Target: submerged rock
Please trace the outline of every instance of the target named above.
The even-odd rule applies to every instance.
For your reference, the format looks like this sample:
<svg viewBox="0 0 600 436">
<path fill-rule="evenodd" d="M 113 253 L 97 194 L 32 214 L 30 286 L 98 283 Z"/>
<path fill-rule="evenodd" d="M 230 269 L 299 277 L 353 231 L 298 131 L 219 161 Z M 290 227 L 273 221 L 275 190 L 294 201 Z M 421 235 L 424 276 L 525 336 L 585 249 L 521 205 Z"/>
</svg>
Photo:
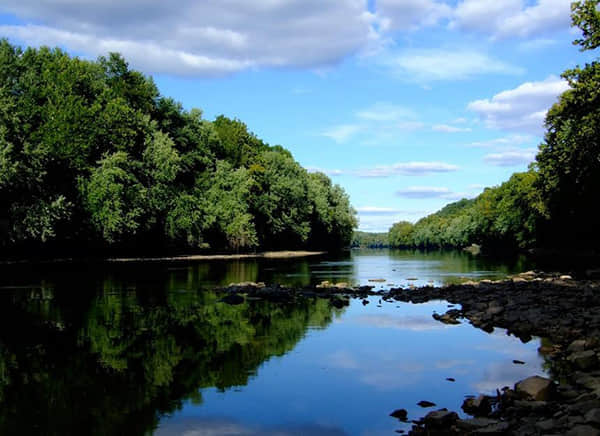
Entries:
<svg viewBox="0 0 600 436">
<path fill-rule="evenodd" d="M 417 405 L 423 408 L 435 407 L 437 405 L 434 403 L 429 401 L 423 400 L 419 402 L 418 401 Z"/>
<path fill-rule="evenodd" d="M 398 409 L 394 411 L 389 415 L 400 420 L 401 421 L 407 421 L 407 417 L 408 415 L 406 410 L 404 409 Z"/>
</svg>

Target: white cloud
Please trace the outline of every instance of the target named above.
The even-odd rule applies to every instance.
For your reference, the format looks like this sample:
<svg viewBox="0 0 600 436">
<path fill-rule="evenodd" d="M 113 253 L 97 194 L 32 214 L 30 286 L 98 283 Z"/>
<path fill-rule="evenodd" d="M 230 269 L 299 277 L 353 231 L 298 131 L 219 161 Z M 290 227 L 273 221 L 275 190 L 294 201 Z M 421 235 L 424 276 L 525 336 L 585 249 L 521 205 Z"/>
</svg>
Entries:
<svg viewBox="0 0 600 436">
<path fill-rule="evenodd" d="M 505 151 L 505 152 L 487 154 L 484 158 L 485 162 L 491 165 L 498 166 L 509 166 L 524 165 L 528 164 L 534 160 L 537 152 L 536 148 L 529 148 L 531 149 Z"/>
<path fill-rule="evenodd" d="M 111 51 L 121 52 L 135 67 L 150 73 L 168 73 L 180 75 L 210 76 L 227 74 L 251 68 L 294 67 L 315 69 L 330 66 L 351 55 L 378 43 L 379 35 L 372 29 L 375 17 L 368 12 L 363 0 L 300 0 L 248 2 L 244 0 L 226 0 L 218 2 L 199 2 L 192 0 L 180 0 L 175 8 L 171 3 L 148 0 L 115 1 L 89 0 L 83 5 L 77 0 L 42 2 L 31 0 L 4 0 L 0 12 L 13 14 L 26 22 L 40 24 L 8 25 L 0 26 L 0 34 L 30 45 L 61 46 L 93 57 Z"/>
<path fill-rule="evenodd" d="M 361 215 L 371 215 L 378 216 L 404 214 L 419 214 L 423 211 L 414 211 L 398 209 L 381 207 L 369 206 L 359 207 L 355 210 Z"/>
<path fill-rule="evenodd" d="M 407 118 L 414 118 L 415 116 L 413 111 L 402 106 L 384 102 L 378 102 L 371 106 L 356 113 L 356 117 L 363 120 L 382 122 L 398 122 Z"/>
<path fill-rule="evenodd" d="M 338 169 L 326 169 L 319 167 L 307 166 L 306 169 L 309 173 L 314 173 L 318 172 L 323 173 L 329 176 L 336 176 L 343 175 L 345 171 Z"/>
<path fill-rule="evenodd" d="M 519 50 L 525 52 L 529 52 L 541 50 L 551 47 L 557 44 L 557 41 L 552 39 L 539 38 L 536 39 L 524 41 L 518 45 Z"/>
<path fill-rule="evenodd" d="M 322 132 L 322 136 L 328 137 L 332 139 L 338 143 L 343 143 L 349 140 L 359 132 L 365 128 L 361 125 L 355 124 L 343 124 L 341 125 L 334 126 Z"/>
<path fill-rule="evenodd" d="M 432 125 L 432 130 L 439 132 L 449 133 L 470 132 L 472 131 L 472 129 L 467 127 L 460 127 L 443 124 L 438 124 L 433 126 Z"/>
<path fill-rule="evenodd" d="M 459 167 L 455 165 L 442 162 L 406 162 L 404 163 L 398 163 L 387 166 L 377 166 L 373 168 L 369 168 L 357 170 L 353 173 L 361 177 L 379 178 L 397 175 L 420 176 L 436 173 L 442 173 L 458 171 Z"/>
<path fill-rule="evenodd" d="M 391 165 L 381 165 L 370 168 L 352 169 L 325 169 L 318 167 L 307 167 L 308 172 L 322 172 L 329 175 L 348 175 L 369 178 L 383 178 L 397 175 L 410 176 L 422 176 L 437 173 L 444 173 L 457 171 L 460 168 L 456 165 L 443 162 L 433 161 L 429 162 L 408 162 L 398 163 Z"/>
<path fill-rule="evenodd" d="M 514 134 L 503 137 L 497 138 L 490 140 L 478 141 L 467 144 L 468 147 L 485 148 L 494 148 L 498 149 L 513 148 L 520 145 L 533 141 L 534 137 L 530 135 L 522 135 Z"/>
<path fill-rule="evenodd" d="M 525 0 L 464 0 L 455 7 L 450 27 L 483 33 L 495 38 L 521 37 L 522 38 L 546 34 L 555 31 L 569 28 L 570 22 L 570 6 L 571 0 L 539 0 L 534 4 Z"/>
<path fill-rule="evenodd" d="M 544 118 L 548 109 L 556 102 L 559 95 L 568 89 L 567 82 L 555 76 L 551 76 L 545 80 L 536 82 L 526 82 L 514 89 L 503 91 L 495 95 L 490 99 L 477 100 L 468 104 L 468 109 L 478 113 L 489 128 L 510 130 L 538 135 L 542 132 Z"/>
<path fill-rule="evenodd" d="M 451 7 L 444 3 L 430 0 L 377 0 L 376 5 L 378 19 L 383 30 L 415 30 L 421 27 L 435 25 L 440 21 L 450 16 L 452 11 Z"/>
<path fill-rule="evenodd" d="M 492 74 L 518 75 L 524 72 L 522 68 L 514 66 L 493 58 L 484 53 L 469 49 L 438 48 L 434 49 L 419 49 L 407 50 L 396 54 L 388 55 L 382 62 L 402 79 L 412 82 L 425 83 L 436 81 L 459 80 L 465 80 L 479 75 Z"/>
<path fill-rule="evenodd" d="M 416 186 L 413 186 L 397 191 L 396 195 L 407 198 L 414 199 L 443 198 L 441 199 L 457 200 L 465 197 L 469 197 L 471 195 L 464 193 L 460 193 L 454 192 L 445 187 Z"/>
<path fill-rule="evenodd" d="M 424 124 L 416 119 L 416 114 L 412 111 L 404 107 L 387 102 L 378 102 L 370 106 L 355 112 L 353 122 L 333 126 L 321 132 L 322 136 L 328 137 L 339 143 L 343 143 L 360 136 L 361 143 L 366 144 L 375 144 L 395 139 L 400 132 L 412 131 L 423 128 Z"/>
</svg>

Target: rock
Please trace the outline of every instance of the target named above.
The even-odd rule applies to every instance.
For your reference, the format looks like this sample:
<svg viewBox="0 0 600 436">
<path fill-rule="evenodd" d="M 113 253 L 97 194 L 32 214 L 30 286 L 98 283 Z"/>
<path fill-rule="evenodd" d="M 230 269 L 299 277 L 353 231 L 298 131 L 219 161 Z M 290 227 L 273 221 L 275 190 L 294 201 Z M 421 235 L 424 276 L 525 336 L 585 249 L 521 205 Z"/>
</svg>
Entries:
<svg viewBox="0 0 600 436">
<path fill-rule="evenodd" d="M 349 305 L 349 300 L 341 298 L 333 298 L 331 302 L 334 307 L 340 309 Z"/>
<path fill-rule="evenodd" d="M 382 278 L 379 278 L 375 279 L 368 279 L 369 282 L 386 282 L 387 280 Z"/>
<path fill-rule="evenodd" d="M 558 278 L 561 280 L 573 280 L 572 276 L 568 275 L 562 275 Z"/>
<path fill-rule="evenodd" d="M 596 367 L 598 362 L 596 354 L 593 350 L 588 350 L 586 351 L 582 351 L 571 354 L 568 358 L 569 362 L 570 361 L 580 369 L 585 371 Z"/>
<path fill-rule="evenodd" d="M 500 422 L 478 429 L 473 432 L 474 435 L 502 435 L 506 434 L 510 427 L 510 424 L 507 422 Z"/>
<path fill-rule="evenodd" d="M 449 411 L 446 409 L 441 409 L 441 410 L 429 412 L 423 419 L 426 426 L 430 426 L 436 428 L 448 428 L 455 423 L 458 419 L 458 415 L 454 412 Z"/>
<path fill-rule="evenodd" d="M 600 409 L 596 408 L 589 411 L 585 414 L 584 418 L 585 422 L 589 424 L 600 425 Z"/>
<path fill-rule="evenodd" d="M 479 418 L 464 419 L 464 420 L 460 419 L 456 422 L 456 426 L 460 429 L 467 431 L 472 431 L 496 424 L 499 422 L 492 419 L 477 417 Z"/>
<path fill-rule="evenodd" d="M 224 297 L 223 297 L 221 301 L 227 304 L 234 305 L 236 305 L 243 304 L 245 300 L 243 296 L 236 294 L 229 294 Z"/>
<path fill-rule="evenodd" d="M 573 353 L 585 351 L 586 341 L 581 339 L 580 340 L 576 340 L 572 342 L 571 343 L 568 347 L 567 350 L 569 353 Z"/>
<path fill-rule="evenodd" d="M 455 382 L 455 379 L 450 377 L 446 378 L 446 380 L 450 382 Z"/>
<path fill-rule="evenodd" d="M 513 360 L 513 364 L 524 365 L 525 363 L 525 362 L 518 360 Z"/>
<path fill-rule="evenodd" d="M 464 412 L 470 415 L 478 417 L 483 416 L 487 416 L 491 411 L 491 405 L 488 397 L 484 395 L 481 395 L 476 398 L 469 398 L 465 399 L 461 407 Z"/>
<path fill-rule="evenodd" d="M 588 425 L 577 425 L 570 430 L 566 432 L 566 436 L 598 436 L 600 435 L 600 431 Z"/>
<path fill-rule="evenodd" d="M 555 384 L 549 379 L 538 376 L 534 376 L 523 380 L 515 384 L 515 391 L 520 394 L 526 397 L 530 397 L 535 400 L 542 401 L 546 401 L 551 398 L 555 391 Z"/>
<path fill-rule="evenodd" d="M 416 281 L 419 279 L 415 277 L 410 277 L 405 279 L 408 281 Z"/>
<path fill-rule="evenodd" d="M 441 315 L 435 313 L 431 316 L 436 320 L 439 321 L 445 324 L 451 325 L 455 325 L 460 324 L 460 320 L 459 322 L 455 317 L 448 313 Z"/>
<path fill-rule="evenodd" d="M 407 411 L 404 409 L 398 409 L 394 411 L 389 415 L 400 420 L 401 421 L 407 421 Z"/>
<path fill-rule="evenodd" d="M 362 301 L 362 305 L 364 306 L 369 304 L 369 301 L 367 299 L 363 299 Z"/>
<path fill-rule="evenodd" d="M 537 428 L 541 431 L 546 433 L 553 429 L 556 425 L 555 421 L 552 419 L 546 419 L 548 420 L 539 421 L 535 424 L 536 428 Z"/>
<path fill-rule="evenodd" d="M 423 408 L 427 408 L 436 406 L 436 404 L 432 402 L 424 400 L 416 404 Z"/>
</svg>

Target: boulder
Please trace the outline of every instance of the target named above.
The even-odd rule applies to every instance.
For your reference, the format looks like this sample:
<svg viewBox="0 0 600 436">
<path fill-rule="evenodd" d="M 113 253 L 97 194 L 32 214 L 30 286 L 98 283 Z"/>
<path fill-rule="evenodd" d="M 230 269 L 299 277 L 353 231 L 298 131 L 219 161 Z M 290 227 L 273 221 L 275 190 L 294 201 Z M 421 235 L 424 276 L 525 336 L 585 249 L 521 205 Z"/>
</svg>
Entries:
<svg viewBox="0 0 600 436">
<path fill-rule="evenodd" d="M 454 412 L 449 411 L 446 409 L 441 409 L 441 410 L 429 412 L 423 419 L 426 426 L 437 428 L 448 428 L 454 424 L 458 419 L 458 415 Z"/>
<path fill-rule="evenodd" d="M 515 391 L 522 396 L 531 398 L 538 401 L 546 401 L 551 398 L 555 391 L 555 384 L 549 379 L 538 376 L 534 376 L 523 380 L 515 384 Z"/>
<path fill-rule="evenodd" d="M 580 369 L 585 371 L 593 368 L 597 366 L 598 362 L 596 354 L 593 350 L 588 350 L 572 353 L 567 359 Z"/>
<path fill-rule="evenodd" d="M 492 419 L 477 417 L 478 418 L 464 419 L 466 420 L 459 419 L 456 423 L 456 425 L 459 429 L 467 431 L 472 431 L 487 427 L 498 423 L 498 421 Z"/>
<path fill-rule="evenodd" d="M 478 417 L 483 416 L 487 416 L 491 411 L 491 405 L 488 397 L 484 395 L 481 395 L 476 398 L 468 398 L 463 402 L 462 409 L 467 414 Z"/>
<path fill-rule="evenodd" d="M 600 431 L 588 425 L 577 425 L 570 430 L 566 432 L 566 436 L 600 436 Z"/>
</svg>

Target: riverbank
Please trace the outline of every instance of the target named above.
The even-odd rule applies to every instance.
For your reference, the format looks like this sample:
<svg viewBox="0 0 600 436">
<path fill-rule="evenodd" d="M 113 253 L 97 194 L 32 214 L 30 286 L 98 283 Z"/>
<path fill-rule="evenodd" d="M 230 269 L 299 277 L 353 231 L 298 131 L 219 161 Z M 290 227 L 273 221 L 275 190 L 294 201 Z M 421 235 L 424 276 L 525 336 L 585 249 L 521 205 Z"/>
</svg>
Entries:
<svg viewBox="0 0 600 436">
<path fill-rule="evenodd" d="M 363 298 L 369 295 L 379 295 L 382 300 L 421 303 L 436 300 L 444 300 L 456 306 L 443 314 L 434 313 L 433 317 L 438 321 L 452 324 L 466 320 L 474 326 L 490 332 L 496 327 L 503 328 L 523 341 L 529 341 L 534 336 L 544 338 L 544 344 L 539 350 L 548 362 L 549 378 L 533 377 L 511 387 L 499 385 L 496 396 L 480 396 L 465 400 L 463 410 L 474 418 L 461 420 L 455 412 L 445 410 L 433 411 L 423 417 L 404 417 L 399 408 L 396 412 L 404 420 L 412 419 L 413 426 L 409 433 L 415 435 L 495 434 L 538 435 L 545 434 L 600 435 L 600 283 L 596 281 L 578 281 L 564 275 L 527 272 L 506 280 L 494 281 L 486 280 L 442 287 L 400 288 L 374 292 L 371 286 L 349 287 L 345 284 L 316 286 L 295 289 L 259 284 L 242 284 L 226 287 L 224 301 L 233 304 L 242 303 L 245 298 L 263 298 L 278 301 L 288 301 L 296 298 L 320 296 L 331 299 L 333 305 L 340 307 L 347 305 L 350 298 Z"/>
<path fill-rule="evenodd" d="M 29 259 L 23 260 L 0 260 L 0 265 L 15 265 L 32 263 L 47 264 L 51 264 L 81 262 L 89 261 L 99 263 L 105 262 L 118 264 L 121 263 L 142 263 L 175 262 L 205 261 L 220 260 L 262 259 L 289 259 L 316 256 L 322 255 L 328 253 L 325 251 L 266 251 L 268 252 L 237 254 L 218 254 L 186 255 L 151 257 L 134 257 L 102 258 L 85 259 L 79 258 L 57 258 L 38 260 L 33 262 Z"/>
</svg>

